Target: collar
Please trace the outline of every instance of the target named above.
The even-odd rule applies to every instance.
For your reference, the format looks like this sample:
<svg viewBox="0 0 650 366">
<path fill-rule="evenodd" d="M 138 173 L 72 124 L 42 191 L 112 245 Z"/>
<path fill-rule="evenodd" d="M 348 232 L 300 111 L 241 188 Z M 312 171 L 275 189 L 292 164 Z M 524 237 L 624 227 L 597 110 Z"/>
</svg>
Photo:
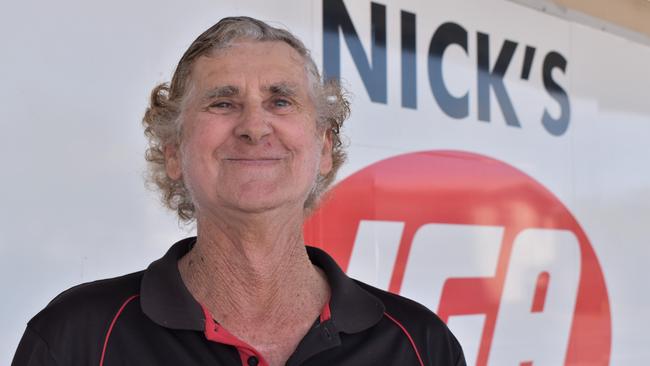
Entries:
<svg viewBox="0 0 650 366">
<path fill-rule="evenodd" d="M 190 250 L 196 241 L 196 237 L 190 237 L 175 243 L 162 258 L 151 263 L 145 272 L 141 284 L 141 295 L 140 299 L 143 312 L 157 324 L 168 328 L 189 330 L 204 331 L 205 325 L 205 317 L 201 304 L 196 301 L 184 284 L 178 270 L 177 261 Z M 329 305 L 331 316 L 331 320 L 337 331 L 348 333 L 357 333 L 373 326 L 383 317 L 384 305 L 380 300 L 363 289 L 353 280 L 346 275 L 332 258 L 325 252 L 320 249 L 307 246 L 308 255 L 313 264 L 321 268 L 327 277 L 331 291 L 331 297 Z"/>
</svg>

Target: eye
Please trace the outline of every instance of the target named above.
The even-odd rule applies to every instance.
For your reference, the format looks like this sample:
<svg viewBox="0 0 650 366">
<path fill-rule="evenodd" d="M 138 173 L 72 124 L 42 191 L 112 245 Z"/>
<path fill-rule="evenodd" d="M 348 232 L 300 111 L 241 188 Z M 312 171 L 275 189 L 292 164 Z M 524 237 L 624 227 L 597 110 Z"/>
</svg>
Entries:
<svg viewBox="0 0 650 366">
<path fill-rule="evenodd" d="M 225 109 L 229 109 L 233 107 L 233 103 L 232 103 L 228 101 L 218 101 L 211 104 L 210 103 L 210 108 Z"/>
<path fill-rule="evenodd" d="M 275 99 L 273 102 L 274 106 L 277 107 L 282 108 L 291 106 L 292 104 L 290 101 L 285 99 L 279 98 L 280 99 Z"/>
</svg>

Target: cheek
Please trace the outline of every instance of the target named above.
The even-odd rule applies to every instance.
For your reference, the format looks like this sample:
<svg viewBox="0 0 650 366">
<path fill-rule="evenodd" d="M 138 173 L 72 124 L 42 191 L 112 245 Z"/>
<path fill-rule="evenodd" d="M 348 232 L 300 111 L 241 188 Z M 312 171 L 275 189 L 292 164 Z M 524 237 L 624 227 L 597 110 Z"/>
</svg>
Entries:
<svg viewBox="0 0 650 366">
<path fill-rule="evenodd" d="M 215 174 L 214 169 L 216 169 L 216 160 L 219 147 L 223 145 L 228 135 L 227 131 L 218 128 L 218 124 L 213 123 L 209 120 L 203 120 L 197 119 L 194 124 L 184 131 L 182 147 L 182 168 L 186 183 L 189 186 L 193 185 L 192 180 L 208 175 Z"/>
<path fill-rule="evenodd" d="M 185 134 L 183 141 L 187 150 L 191 151 L 196 155 L 204 155 L 213 153 L 215 149 L 222 145 L 229 136 L 228 124 L 213 118 L 206 117 L 202 118 L 195 118 L 193 121 L 184 132 Z"/>
<path fill-rule="evenodd" d="M 324 162 L 323 159 L 325 158 L 322 153 L 323 148 L 322 141 L 318 138 L 317 138 L 312 135 L 308 135 L 310 136 L 305 136 L 305 141 L 307 141 L 303 147 L 305 152 L 303 158 L 303 169 L 309 174 L 310 178 L 315 178 L 321 170 L 321 168 Z"/>
</svg>

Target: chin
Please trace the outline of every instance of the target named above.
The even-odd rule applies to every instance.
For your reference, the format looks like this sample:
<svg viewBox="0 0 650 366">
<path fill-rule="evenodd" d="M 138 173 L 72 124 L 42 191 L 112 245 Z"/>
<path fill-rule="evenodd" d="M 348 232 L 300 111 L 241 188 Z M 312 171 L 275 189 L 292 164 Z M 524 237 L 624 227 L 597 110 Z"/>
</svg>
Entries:
<svg viewBox="0 0 650 366">
<path fill-rule="evenodd" d="M 245 213 L 256 214 L 273 211 L 284 206 L 283 204 L 278 202 L 262 201 L 245 201 L 243 202 L 238 202 L 234 205 L 238 210 Z"/>
<path fill-rule="evenodd" d="M 288 208 L 295 207 L 293 206 L 302 208 L 306 198 L 280 196 L 271 194 L 264 194 L 263 191 L 259 191 L 252 194 L 239 196 L 239 199 L 233 204 L 241 211 L 252 213 L 260 213 L 277 209 L 284 207 Z"/>
</svg>

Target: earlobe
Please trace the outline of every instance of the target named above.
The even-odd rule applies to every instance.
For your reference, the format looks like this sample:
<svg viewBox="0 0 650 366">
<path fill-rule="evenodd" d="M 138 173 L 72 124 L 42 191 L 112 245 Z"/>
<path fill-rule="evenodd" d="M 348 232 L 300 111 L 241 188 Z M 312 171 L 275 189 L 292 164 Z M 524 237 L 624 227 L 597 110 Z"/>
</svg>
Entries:
<svg viewBox="0 0 650 366">
<path fill-rule="evenodd" d="M 333 164 L 332 153 L 333 149 L 333 145 L 331 132 L 329 129 L 324 132 L 323 141 L 321 154 L 320 171 L 320 175 L 324 176 L 328 174 L 332 170 Z"/>
<path fill-rule="evenodd" d="M 182 175 L 180 164 L 180 158 L 178 152 L 178 146 L 170 144 L 165 146 L 164 150 L 165 162 L 165 169 L 168 177 L 173 180 L 179 180 Z"/>
</svg>

